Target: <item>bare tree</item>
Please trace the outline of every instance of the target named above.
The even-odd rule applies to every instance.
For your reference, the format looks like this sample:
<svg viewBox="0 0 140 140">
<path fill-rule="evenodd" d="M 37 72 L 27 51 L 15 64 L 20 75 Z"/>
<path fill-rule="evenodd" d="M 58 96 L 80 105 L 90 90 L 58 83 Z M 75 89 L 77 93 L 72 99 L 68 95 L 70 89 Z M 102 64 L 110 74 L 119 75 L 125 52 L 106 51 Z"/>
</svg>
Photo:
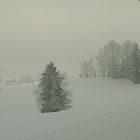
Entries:
<svg viewBox="0 0 140 140">
<path fill-rule="evenodd" d="M 81 72 L 80 77 L 83 78 L 87 78 L 96 77 L 96 75 L 94 63 L 94 59 L 92 58 L 91 57 L 88 61 L 84 61 L 81 66 Z"/>
</svg>

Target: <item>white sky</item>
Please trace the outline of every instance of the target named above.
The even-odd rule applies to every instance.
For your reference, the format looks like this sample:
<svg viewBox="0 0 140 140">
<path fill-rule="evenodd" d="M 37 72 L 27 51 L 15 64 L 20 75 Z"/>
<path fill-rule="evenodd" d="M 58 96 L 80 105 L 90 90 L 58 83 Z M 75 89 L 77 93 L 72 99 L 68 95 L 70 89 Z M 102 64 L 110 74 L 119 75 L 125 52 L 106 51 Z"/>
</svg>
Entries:
<svg viewBox="0 0 140 140">
<path fill-rule="evenodd" d="M 106 44 L 108 41 L 113 39 L 120 42 L 128 39 L 138 41 L 136 42 L 140 43 L 140 2 L 137 0 L 0 0 L 0 69 L 1 71 L 5 70 L 9 73 L 16 75 L 31 73 L 37 73 L 41 72 L 45 65 L 51 60 L 55 62 L 63 71 L 67 72 L 71 75 L 77 75 L 82 61 L 90 57 L 95 55 L 96 50 Z"/>
</svg>

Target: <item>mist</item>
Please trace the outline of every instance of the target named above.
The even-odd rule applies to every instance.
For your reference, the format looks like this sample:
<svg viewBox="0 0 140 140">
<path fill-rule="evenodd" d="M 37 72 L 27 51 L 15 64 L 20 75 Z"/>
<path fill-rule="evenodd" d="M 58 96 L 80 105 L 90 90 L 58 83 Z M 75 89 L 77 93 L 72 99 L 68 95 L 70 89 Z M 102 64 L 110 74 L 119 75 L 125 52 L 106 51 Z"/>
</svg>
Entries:
<svg viewBox="0 0 140 140">
<path fill-rule="evenodd" d="M 139 1 L 135 0 L 119 0 L 115 1 L 109 0 L 104 1 L 96 0 L 89 1 L 85 0 L 76 0 L 66 1 L 62 0 L 58 1 L 55 0 L 51 1 L 45 0 L 47 1 L 39 0 L 41 1 L 25 0 L 18 1 L 14 0 L 12 1 L 6 0 L 8 1 L 0 1 L 0 15 L 1 19 L 0 28 L 0 75 L 6 74 L 8 77 L 12 76 L 14 77 L 29 73 L 34 74 L 40 73 L 49 61 L 54 61 L 59 68 L 65 72 L 69 73 L 70 77 L 74 77 L 78 76 L 79 71 L 81 62 L 89 57 L 95 56 L 97 50 L 106 44 L 110 40 L 115 40 L 119 42 L 126 40 L 136 40 L 139 44 L 140 42 L 139 36 L 140 32 L 139 26 L 140 24 L 140 5 Z"/>
</svg>

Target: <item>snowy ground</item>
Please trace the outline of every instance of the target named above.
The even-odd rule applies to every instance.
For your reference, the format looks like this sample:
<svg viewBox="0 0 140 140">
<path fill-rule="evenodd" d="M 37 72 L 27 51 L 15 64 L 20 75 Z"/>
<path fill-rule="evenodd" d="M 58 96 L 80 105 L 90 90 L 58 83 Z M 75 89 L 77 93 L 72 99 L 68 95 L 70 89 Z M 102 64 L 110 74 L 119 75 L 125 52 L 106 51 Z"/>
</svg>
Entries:
<svg viewBox="0 0 140 140">
<path fill-rule="evenodd" d="M 124 80 L 100 79 L 93 79 L 91 80 L 79 80 L 70 82 L 70 88 L 72 92 L 73 97 L 73 108 L 69 111 L 63 111 L 58 113 L 40 114 L 38 111 L 33 93 L 35 86 L 32 85 L 5 89 L 0 93 L 0 140 L 139 140 L 140 138 L 140 85 Z"/>
</svg>

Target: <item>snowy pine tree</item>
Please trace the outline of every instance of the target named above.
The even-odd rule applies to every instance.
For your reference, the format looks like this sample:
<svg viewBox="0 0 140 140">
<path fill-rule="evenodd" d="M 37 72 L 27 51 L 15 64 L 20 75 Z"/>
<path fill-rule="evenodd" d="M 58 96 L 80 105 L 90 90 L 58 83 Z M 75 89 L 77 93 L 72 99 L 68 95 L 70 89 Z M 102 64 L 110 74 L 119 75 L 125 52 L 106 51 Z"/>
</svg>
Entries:
<svg viewBox="0 0 140 140">
<path fill-rule="evenodd" d="M 66 87 L 65 83 L 65 79 L 64 75 L 59 72 L 54 64 L 55 63 L 49 62 L 51 63 L 47 65 L 45 70 L 43 74 L 42 72 L 42 79 L 41 77 L 40 82 L 36 91 L 36 92 L 38 96 L 37 101 L 41 112 L 44 113 L 51 112 L 55 112 L 68 109 L 72 106 L 70 106 L 71 101 L 70 96 L 70 92 Z"/>
</svg>

